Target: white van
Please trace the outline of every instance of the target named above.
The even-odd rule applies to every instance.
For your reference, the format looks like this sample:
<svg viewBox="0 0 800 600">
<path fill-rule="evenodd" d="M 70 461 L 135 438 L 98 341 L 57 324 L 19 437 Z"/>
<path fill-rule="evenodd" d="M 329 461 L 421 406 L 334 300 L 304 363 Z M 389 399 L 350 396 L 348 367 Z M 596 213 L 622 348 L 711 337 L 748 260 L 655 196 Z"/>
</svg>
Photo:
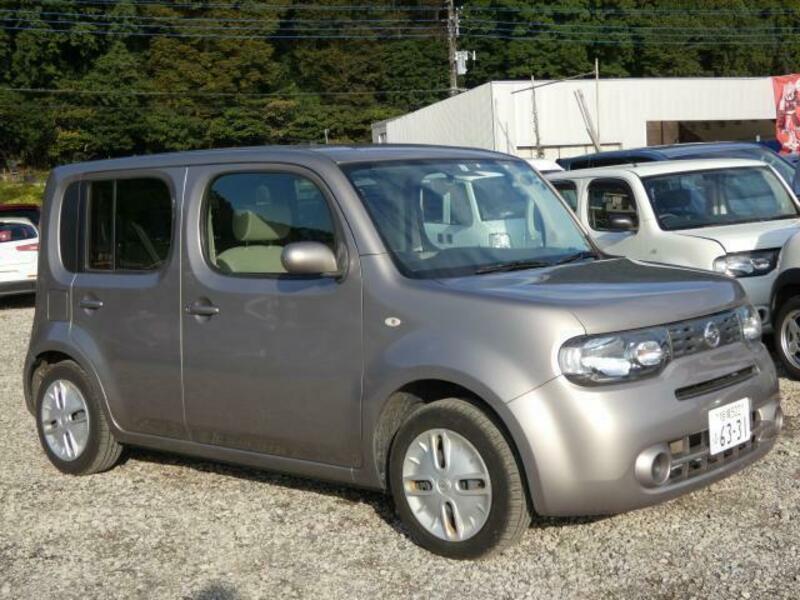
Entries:
<svg viewBox="0 0 800 600">
<path fill-rule="evenodd" d="M 791 190 L 772 168 L 759 161 L 735 159 L 662 161 L 638 165 L 625 165 L 552 174 L 548 177 L 577 215 L 601 249 L 609 253 L 647 261 L 712 270 L 737 278 L 758 310 L 766 330 L 771 328 L 770 297 L 781 247 L 800 227 L 800 205 Z"/>
</svg>

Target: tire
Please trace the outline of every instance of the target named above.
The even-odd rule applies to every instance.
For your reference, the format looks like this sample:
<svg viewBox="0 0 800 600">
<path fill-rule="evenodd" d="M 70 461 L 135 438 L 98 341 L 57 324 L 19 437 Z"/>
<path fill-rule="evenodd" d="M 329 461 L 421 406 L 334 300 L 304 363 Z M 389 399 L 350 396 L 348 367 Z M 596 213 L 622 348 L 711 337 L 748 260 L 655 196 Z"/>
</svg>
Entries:
<svg viewBox="0 0 800 600">
<path fill-rule="evenodd" d="M 74 475 L 88 475 L 108 470 L 117 463 L 123 448 L 114 438 L 109 428 L 101 403 L 100 395 L 86 373 L 73 361 L 67 360 L 58 363 L 47 369 L 37 389 L 35 411 L 37 430 L 42 447 L 50 462 L 61 472 Z"/>
<path fill-rule="evenodd" d="M 502 432 L 480 408 L 465 400 L 449 398 L 421 406 L 402 424 L 392 444 L 389 461 L 389 482 L 397 513 L 414 541 L 425 549 L 448 558 L 463 559 L 484 558 L 518 542 L 530 523 L 527 494 L 514 453 Z M 459 475 L 474 474 L 471 479 Z M 489 478 L 481 483 L 483 473 Z"/>
<path fill-rule="evenodd" d="M 791 332 L 790 322 L 799 320 L 800 314 L 800 295 L 789 299 L 779 308 L 774 324 L 775 350 L 786 372 L 792 379 L 800 380 L 800 339 L 796 332 Z M 793 345 L 796 349 L 794 355 L 790 349 Z"/>
</svg>

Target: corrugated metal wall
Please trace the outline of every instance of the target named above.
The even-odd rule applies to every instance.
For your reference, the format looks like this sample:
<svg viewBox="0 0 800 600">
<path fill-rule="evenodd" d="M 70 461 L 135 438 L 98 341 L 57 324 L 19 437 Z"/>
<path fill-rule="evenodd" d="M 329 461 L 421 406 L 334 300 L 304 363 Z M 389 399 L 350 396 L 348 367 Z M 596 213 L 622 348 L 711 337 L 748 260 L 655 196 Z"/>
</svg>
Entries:
<svg viewBox="0 0 800 600">
<path fill-rule="evenodd" d="M 600 126 L 601 142 L 605 148 L 629 148 L 647 145 L 647 121 L 714 121 L 775 119 L 771 78 L 752 78 L 600 79 Z M 511 93 L 531 86 L 529 81 L 501 82 L 487 84 L 386 123 L 386 141 L 390 143 L 433 143 L 474 146 L 529 156 L 535 145 L 530 91 Z M 580 80 L 549 85 L 535 90 L 539 121 L 540 141 L 548 158 L 586 153 L 591 150 L 589 138 L 575 98 L 575 90 L 581 89 L 592 118 L 596 123 L 595 84 L 594 80 Z"/>
<path fill-rule="evenodd" d="M 494 122 L 492 104 L 492 84 L 490 83 L 403 116 L 383 123 L 386 130 L 386 142 L 391 143 L 413 143 L 440 144 L 494 149 Z"/>
</svg>

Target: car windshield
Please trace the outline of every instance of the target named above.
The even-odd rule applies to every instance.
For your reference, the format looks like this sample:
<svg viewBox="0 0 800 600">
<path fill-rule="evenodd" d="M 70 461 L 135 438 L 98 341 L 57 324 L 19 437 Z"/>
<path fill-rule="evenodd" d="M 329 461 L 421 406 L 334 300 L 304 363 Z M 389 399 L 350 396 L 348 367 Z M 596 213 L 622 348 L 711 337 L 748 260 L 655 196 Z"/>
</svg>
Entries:
<svg viewBox="0 0 800 600">
<path fill-rule="evenodd" d="M 774 168 L 785 182 L 792 188 L 795 175 L 795 167 L 775 153 L 765 148 L 753 147 L 751 148 L 728 148 L 714 152 L 703 152 L 695 154 L 688 154 L 681 157 L 689 159 L 700 158 L 739 158 L 755 160 L 759 160 Z"/>
<path fill-rule="evenodd" d="M 731 224 L 794 218 L 798 217 L 798 209 L 790 194 L 770 170 L 764 167 L 743 167 L 668 174 L 644 178 L 643 182 L 661 228 L 665 230 L 677 230 Z"/>
<path fill-rule="evenodd" d="M 399 268 L 406 276 L 422 278 L 459 276 L 493 271 L 540 267 L 591 256 L 593 249 L 561 200 L 532 168 L 522 162 L 499 160 L 476 161 L 445 160 L 441 161 L 397 161 L 352 165 L 345 168 L 346 174 L 358 192 L 376 227 Z"/>
</svg>

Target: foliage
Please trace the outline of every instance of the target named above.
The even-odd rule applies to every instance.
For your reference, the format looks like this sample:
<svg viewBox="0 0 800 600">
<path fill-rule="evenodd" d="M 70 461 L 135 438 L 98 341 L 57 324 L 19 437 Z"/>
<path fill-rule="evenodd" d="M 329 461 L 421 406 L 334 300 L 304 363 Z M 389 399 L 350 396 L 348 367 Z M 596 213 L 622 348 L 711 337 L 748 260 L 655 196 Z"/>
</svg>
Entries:
<svg viewBox="0 0 800 600">
<path fill-rule="evenodd" d="M 370 140 L 370 124 L 443 99 L 448 88 L 446 13 L 441 0 L 375 0 L 222 0 L 85 2 L 80 0 L 0 0 L 0 166 L 11 161 L 38 167 L 80 160 L 131 154 L 225 146 L 282 143 L 322 143 L 326 134 L 333 143 L 365 142 Z M 589 71 L 598 57 L 602 76 L 734 76 L 778 74 L 800 70 L 800 49 L 790 42 L 800 26 L 800 0 L 599 0 L 461 0 L 461 47 L 478 53 L 461 85 L 470 87 L 495 79 L 565 77 Z"/>
<path fill-rule="evenodd" d="M 44 190 L 44 182 L 26 183 L 8 182 L 0 181 L 0 205 L 5 204 L 14 204 L 18 203 L 25 204 L 40 204 Z"/>
</svg>

